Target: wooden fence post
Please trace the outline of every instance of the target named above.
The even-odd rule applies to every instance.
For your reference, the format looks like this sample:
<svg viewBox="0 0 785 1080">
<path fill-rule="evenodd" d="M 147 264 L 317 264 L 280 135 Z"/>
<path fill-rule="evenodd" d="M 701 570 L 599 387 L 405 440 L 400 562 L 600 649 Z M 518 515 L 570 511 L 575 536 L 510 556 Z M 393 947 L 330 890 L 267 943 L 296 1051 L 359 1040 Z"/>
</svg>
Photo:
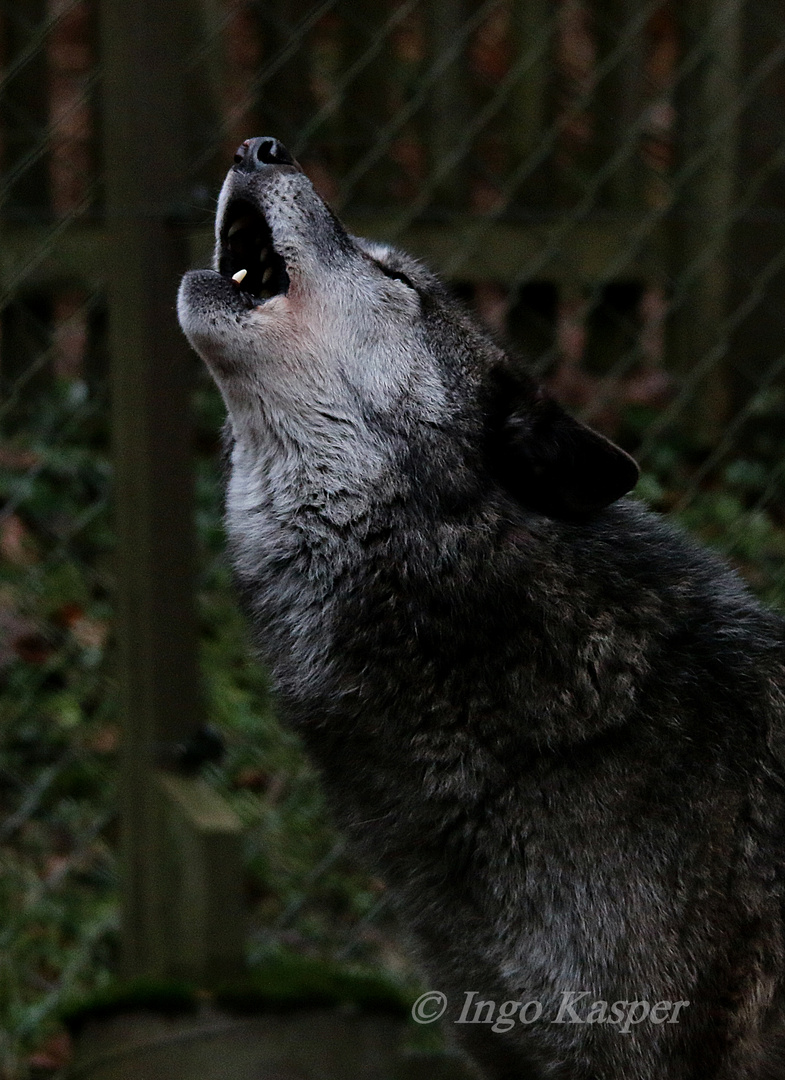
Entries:
<svg viewBox="0 0 785 1080">
<path fill-rule="evenodd" d="M 192 780 L 189 799 L 160 777 L 175 745 L 187 739 L 205 719 L 199 686 L 194 589 L 195 554 L 191 464 L 191 358 L 176 322 L 175 299 L 179 277 L 187 267 L 186 237 L 171 217 L 187 198 L 189 123 L 186 73 L 191 37 L 186 0 L 136 0 L 132 5 L 103 0 L 100 8 L 104 85 L 103 114 L 109 266 L 108 285 L 117 551 L 117 598 L 120 696 L 123 727 L 121 794 L 123 862 L 123 963 L 126 975 L 187 975 L 204 979 L 241 963 L 242 930 L 238 923 L 227 931 L 222 920 L 238 915 L 240 882 L 238 827 L 229 815 L 197 812 L 194 800 L 216 801 L 210 790 Z M 225 838 L 219 878 L 205 885 L 206 867 L 188 870 L 189 845 L 201 863 L 210 844 L 182 844 L 183 828 L 198 837 L 206 822 L 211 836 L 218 830 Z M 183 941 L 183 906 L 193 903 L 188 891 L 199 880 L 204 890 L 224 890 L 223 902 L 194 900 L 201 912 L 202 947 Z M 211 937 L 222 943 L 221 956 L 213 955 Z"/>
</svg>

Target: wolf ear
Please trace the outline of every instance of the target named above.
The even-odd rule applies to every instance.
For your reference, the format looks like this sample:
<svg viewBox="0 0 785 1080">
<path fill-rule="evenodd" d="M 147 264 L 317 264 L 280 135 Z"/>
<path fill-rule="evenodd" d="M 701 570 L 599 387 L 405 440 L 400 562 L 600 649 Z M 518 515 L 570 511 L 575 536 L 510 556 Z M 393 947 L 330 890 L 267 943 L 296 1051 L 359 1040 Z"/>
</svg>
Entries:
<svg viewBox="0 0 785 1080">
<path fill-rule="evenodd" d="M 508 377 L 503 377 L 497 401 L 492 469 L 507 489 L 523 504 L 553 517 L 572 519 L 585 517 L 605 507 L 632 489 L 638 480 L 639 467 L 628 454 L 609 440 L 567 414 L 556 402 L 534 387 Z"/>
</svg>

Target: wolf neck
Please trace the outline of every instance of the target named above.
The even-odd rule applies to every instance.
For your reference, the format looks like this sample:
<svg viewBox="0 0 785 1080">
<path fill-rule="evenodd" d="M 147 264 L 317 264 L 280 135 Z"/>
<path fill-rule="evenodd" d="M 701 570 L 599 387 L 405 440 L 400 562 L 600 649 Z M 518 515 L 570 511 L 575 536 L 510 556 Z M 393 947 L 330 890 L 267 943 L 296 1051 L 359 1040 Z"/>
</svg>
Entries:
<svg viewBox="0 0 785 1080">
<path fill-rule="evenodd" d="M 349 410 L 324 405 L 292 418 L 284 413 L 270 415 L 261 408 L 255 417 L 232 415 L 234 442 L 231 454 L 231 474 L 227 495 L 227 507 L 230 523 L 236 519 L 240 531 L 247 532 L 247 524 L 239 520 L 245 515 L 258 515 L 302 532 L 312 525 L 321 533 L 325 526 L 343 527 L 362 516 L 383 471 L 383 454 Z"/>
<path fill-rule="evenodd" d="M 305 423 L 301 416 L 296 425 L 262 416 L 241 424 L 233 414 L 229 428 L 231 464 L 226 491 L 226 523 L 236 581 L 253 626 L 260 651 L 282 693 L 294 688 L 304 699 L 328 686 L 332 664 L 332 629 L 339 604 L 335 583 L 362 560 L 360 549 L 373 505 L 386 498 L 390 479 L 380 450 L 348 413 L 313 411 Z"/>
</svg>

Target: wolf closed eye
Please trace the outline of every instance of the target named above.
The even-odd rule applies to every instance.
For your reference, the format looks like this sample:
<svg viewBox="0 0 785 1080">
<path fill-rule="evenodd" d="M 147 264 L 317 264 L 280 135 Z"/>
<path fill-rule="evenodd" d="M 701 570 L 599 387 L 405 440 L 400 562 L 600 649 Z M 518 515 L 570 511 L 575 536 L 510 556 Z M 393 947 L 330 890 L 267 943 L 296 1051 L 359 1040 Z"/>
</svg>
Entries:
<svg viewBox="0 0 785 1080">
<path fill-rule="evenodd" d="M 219 198 L 214 269 L 187 273 L 177 301 L 182 328 L 220 386 L 228 412 L 227 531 L 237 586 L 276 689 L 281 718 L 296 728 L 321 771 L 334 815 L 359 852 L 385 878 L 431 986 L 446 993 L 454 1021 L 469 990 L 488 1001 L 542 1003 L 542 1017 L 515 1025 L 448 1024 L 489 1078 L 600 1080 L 759 1080 L 785 1077 L 784 809 L 785 623 L 755 602 L 733 572 L 626 496 L 637 480 L 637 466 L 625 452 L 571 417 L 508 357 L 426 268 L 400 251 L 348 235 L 286 149 L 273 138 L 256 138 L 240 146 Z M 565 999 L 591 1003 L 576 1022 L 550 1022 Z M 607 1019 L 616 1004 L 635 1017 L 623 1032 Z M 688 1001 L 672 1024 L 658 1007 Z"/>
</svg>

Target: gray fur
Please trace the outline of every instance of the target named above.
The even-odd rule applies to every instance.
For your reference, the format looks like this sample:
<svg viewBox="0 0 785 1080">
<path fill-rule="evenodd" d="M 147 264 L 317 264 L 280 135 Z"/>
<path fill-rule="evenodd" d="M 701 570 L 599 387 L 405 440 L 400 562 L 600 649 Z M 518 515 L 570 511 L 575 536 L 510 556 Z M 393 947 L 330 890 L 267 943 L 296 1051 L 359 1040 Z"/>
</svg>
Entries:
<svg viewBox="0 0 785 1080">
<path fill-rule="evenodd" d="M 432 987 L 447 993 L 455 1020 L 468 990 L 487 1000 L 543 1001 L 543 1020 L 496 1033 L 487 1024 L 449 1025 L 490 1078 L 497 1080 L 761 1080 L 785 1077 L 783 1022 L 783 729 L 785 685 L 783 620 L 759 606 L 729 569 L 623 494 L 636 480 L 627 455 L 565 415 L 524 376 L 428 271 L 401 252 L 349 237 L 295 164 L 241 164 L 230 170 L 219 203 L 215 270 L 186 274 L 178 297 L 182 329 L 210 367 L 227 403 L 230 450 L 226 519 L 237 584 L 277 690 L 281 716 L 298 730 L 321 772 L 336 819 L 388 884 Z M 234 285 L 226 216 L 239 198 L 261 210 L 288 275 L 287 290 L 262 301 Z M 552 1024 L 564 992 L 587 990 L 592 1000 L 690 1001 L 675 1024 L 641 1023 L 624 1035 L 612 1024 Z"/>
</svg>

